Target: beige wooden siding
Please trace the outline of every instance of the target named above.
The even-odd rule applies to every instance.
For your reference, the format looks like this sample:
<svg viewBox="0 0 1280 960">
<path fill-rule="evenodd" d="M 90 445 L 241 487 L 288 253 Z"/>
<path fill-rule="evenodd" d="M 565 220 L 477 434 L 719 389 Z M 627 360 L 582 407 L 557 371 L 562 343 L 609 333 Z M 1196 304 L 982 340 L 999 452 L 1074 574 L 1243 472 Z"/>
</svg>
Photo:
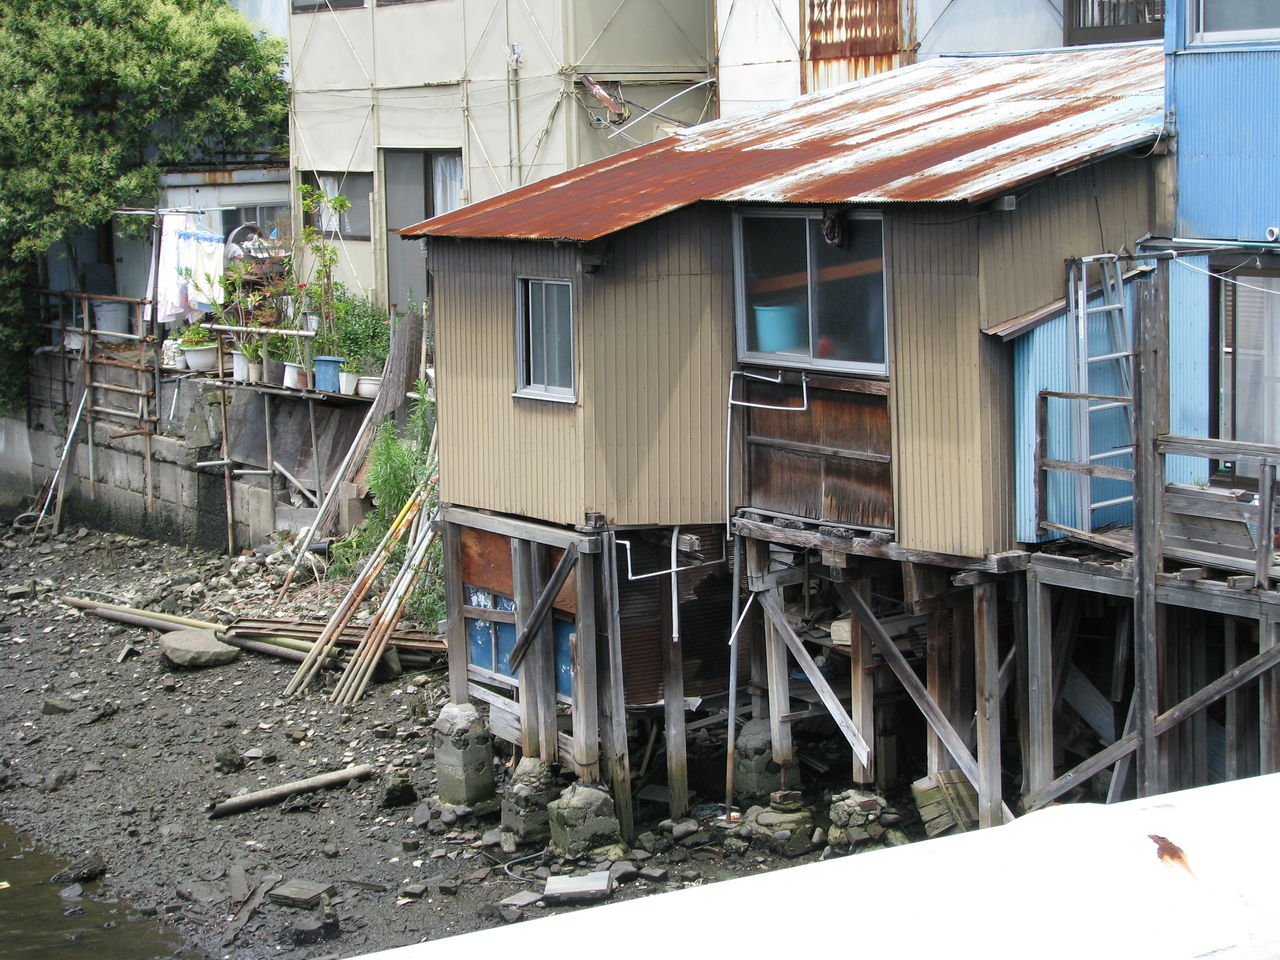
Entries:
<svg viewBox="0 0 1280 960">
<path fill-rule="evenodd" d="M 983 488 L 983 430 L 978 405 L 982 375 L 976 322 L 978 295 L 976 224 L 971 220 L 945 224 L 957 211 L 922 212 L 919 208 L 898 208 L 885 214 L 885 232 L 891 303 L 891 413 L 898 541 L 909 548 L 978 557 L 988 551 L 984 535 L 986 492 Z"/>
<path fill-rule="evenodd" d="M 1134 240 L 1153 230 L 1152 207 L 1152 168 L 1150 160 L 1120 157 L 1086 167 L 1065 177 L 1048 177 L 1020 196 L 1016 211 L 979 217 L 981 321 L 984 329 L 1047 304 L 1065 295 L 1065 258 L 1134 248 Z"/>
<path fill-rule="evenodd" d="M 612 524 L 686 524 L 722 522 L 726 388 L 734 354 L 730 209 L 726 207 L 708 206 L 685 209 L 613 236 L 608 265 L 582 279 L 583 428 L 586 510 L 603 513 Z"/>
<path fill-rule="evenodd" d="M 576 273 L 576 252 L 572 247 L 541 244 L 436 241 L 431 252 L 437 323 L 436 369 L 440 392 L 440 428 L 441 498 L 448 502 L 568 524 L 582 522 L 580 405 L 512 398 L 516 385 L 515 352 L 516 276 L 530 276 L 574 280 L 575 327 L 581 329 L 580 288 Z M 581 398 L 581 363 L 576 375 Z"/>
</svg>

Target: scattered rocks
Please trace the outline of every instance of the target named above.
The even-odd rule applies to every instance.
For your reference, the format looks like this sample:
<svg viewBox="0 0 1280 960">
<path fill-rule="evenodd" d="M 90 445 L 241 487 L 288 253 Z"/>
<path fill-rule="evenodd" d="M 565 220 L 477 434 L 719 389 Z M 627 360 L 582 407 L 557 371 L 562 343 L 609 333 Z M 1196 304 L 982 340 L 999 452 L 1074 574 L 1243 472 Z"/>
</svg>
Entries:
<svg viewBox="0 0 1280 960">
<path fill-rule="evenodd" d="M 204 668 L 226 665 L 236 660 L 240 654 L 240 649 L 217 640 L 213 630 L 192 629 L 169 632 L 161 635 L 159 642 L 160 650 L 168 660 L 176 666 L 191 669 Z"/>
<path fill-rule="evenodd" d="M 86 851 L 74 860 L 65 868 L 52 876 L 50 882 L 59 886 L 63 886 L 74 883 L 83 883 L 97 879 L 107 872 L 107 865 L 101 856 L 93 851 Z"/>
<path fill-rule="evenodd" d="M 408 775 L 402 772 L 397 772 L 390 775 L 383 787 L 379 805 L 384 808 L 393 808 L 410 805 L 418 800 L 418 795 Z"/>
</svg>

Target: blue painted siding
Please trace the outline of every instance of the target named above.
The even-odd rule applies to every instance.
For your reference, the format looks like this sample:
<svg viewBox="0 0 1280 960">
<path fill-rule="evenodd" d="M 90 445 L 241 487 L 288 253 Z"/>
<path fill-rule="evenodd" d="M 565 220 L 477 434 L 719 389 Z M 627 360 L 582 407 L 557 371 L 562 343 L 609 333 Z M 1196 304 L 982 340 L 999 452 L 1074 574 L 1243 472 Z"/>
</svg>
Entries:
<svg viewBox="0 0 1280 960">
<path fill-rule="evenodd" d="M 1168 56 L 1167 97 L 1177 133 L 1177 236 L 1264 241 L 1268 226 L 1280 226 L 1280 178 L 1277 174 L 1280 135 L 1280 45 L 1262 45 L 1254 49 L 1213 50 L 1205 47 Z"/>
<path fill-rule="evenodd" d="M 1210 278 L 1200 271 L 1208 269 L 1208 256 L 1185 257 L 1169 265 L 1170 425 L 1171 433 L 1205 438 L 1210 435 L 1210 364 L 1214 352 L 1210 343 Z M 1209 474 L 1208 461 L 1202 458 L 1170 457 L 1166 459 L 1166 477 L 1170 482 L 1189 483 L 1207 479 Z"/>
<path fill-rule="evenodd" d="M 516 632 L 513 624 L 474 618 L 465 620 L 469 663 L 509 677 L 518 676 L 510 667 L 510 655 L 516 643 Z M 565 697 L 572 697 L 572 677 L 571 644 L 576 627 L 573 621 L 552 617 L 554 639 L 556 687 L 557 693 Z M 511 612 L 515 611 L 514 599 L 477 588 L 467 587 L 467 603 L 481 609 L 493 609 Z"/>
</svg>

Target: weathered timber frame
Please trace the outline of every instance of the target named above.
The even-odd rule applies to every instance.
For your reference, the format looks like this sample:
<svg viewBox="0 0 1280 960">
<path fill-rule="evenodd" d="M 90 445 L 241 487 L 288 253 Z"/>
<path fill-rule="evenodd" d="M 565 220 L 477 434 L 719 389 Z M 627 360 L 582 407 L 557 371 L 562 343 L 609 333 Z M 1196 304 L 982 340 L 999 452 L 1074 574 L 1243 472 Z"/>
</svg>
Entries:
<svg viewBox="0 0 1280 960">
<path fill-rule="evenodd" d="M 634 833 L 622 674 L 621 635 L 617 611 L 618 584 L 612 533 L 580 532 L 447 505 L 441 511 L 446 560 L 446 607 L 451 701 L 462 703 L 474 698 L 488 704 L 491 732 L 518 746 L 523 753 L 565 767 L 587 782 L 606 782 L 612 790 L 619 819 L 626 838 Z M 515 612 L 477 610 L 467 606 L 462 570 L 462 532 L 465 527 L 499 535 L 509 540 Z M 571 644 L 572 690 L 568 733 L 560 729 L 550 610 L 573 572 L 575 576 L 576 628 Z M 515 680 L 469 664 L 466 620 L 469 616 L 514 623 L 518 639 L 510 658 Z M 554 571 L 547 577 L 547 551 L 555 547 L 563 551 Z"/>
</svg>

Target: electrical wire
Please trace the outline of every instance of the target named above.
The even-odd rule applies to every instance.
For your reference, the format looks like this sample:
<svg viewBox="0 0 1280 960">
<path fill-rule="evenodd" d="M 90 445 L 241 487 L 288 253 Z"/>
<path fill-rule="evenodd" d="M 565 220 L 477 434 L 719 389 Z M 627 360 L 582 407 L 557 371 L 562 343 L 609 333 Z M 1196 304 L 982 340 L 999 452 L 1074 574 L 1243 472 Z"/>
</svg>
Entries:
<svg viewBox="0 0 1280 960">
<path fill-rule="evenodd" d="M 1247 283 L 1241 280 L 1231 278 L 1219 273 L 1186 262 L 1176 255 L 1172 262 L 1195 272 L 1218 279 L 1223 282 L 1259 292 L 1275 296 L 1280 296 L 1280 289 L 1274 289 Z"/>
</svg>

